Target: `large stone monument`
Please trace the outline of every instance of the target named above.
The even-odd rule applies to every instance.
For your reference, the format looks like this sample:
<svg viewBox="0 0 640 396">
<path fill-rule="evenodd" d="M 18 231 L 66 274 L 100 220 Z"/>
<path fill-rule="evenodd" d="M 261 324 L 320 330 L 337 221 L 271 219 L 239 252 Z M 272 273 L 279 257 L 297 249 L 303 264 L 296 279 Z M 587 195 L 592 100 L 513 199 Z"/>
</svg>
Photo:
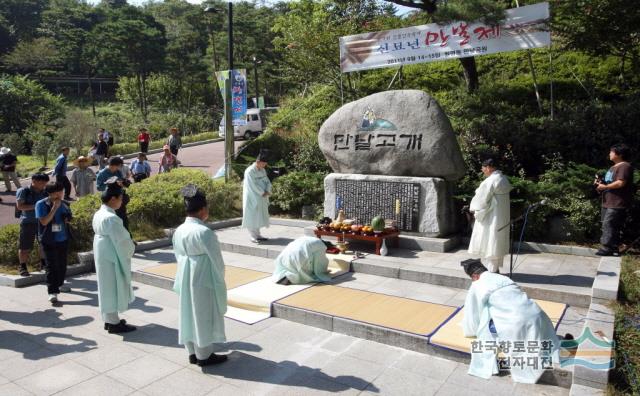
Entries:
<svg viewBox="0 0 640 396">
<path fill-rule="evenodd" d="M 460 149 L 448 118 L 435 100 L 425 92 L 417 90 L 399 90 L 378 93 L 344 105 L 329 117 L 321 127 L 318 139 L 320 147 L 334 172 L 325 178 L 325 195 L 324 210 L 327 217 L 335 218 L 338 209 L 343 209 L 349 218 L 356 218 L 362 222 L 368 222 L 377 215 L 396 220 L 400 230 L 428 236 L 443 236 L 455 231 L 456 217 L 452 198 L 453 182 L 464 175 L 465 168 Z"/>
</svg>

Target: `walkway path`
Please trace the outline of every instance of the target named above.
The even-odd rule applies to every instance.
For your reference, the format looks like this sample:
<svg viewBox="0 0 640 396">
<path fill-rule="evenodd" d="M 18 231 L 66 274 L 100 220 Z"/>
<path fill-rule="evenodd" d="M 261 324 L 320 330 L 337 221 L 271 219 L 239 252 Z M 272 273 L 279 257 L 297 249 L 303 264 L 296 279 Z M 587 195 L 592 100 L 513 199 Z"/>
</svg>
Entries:
<svg viewBox="0 0 640 396">
<path fill-rule="evenodd" d="M 224 164 L 224 142 L 219 142 L 184 148 L 179 151 L 178 159 L 182 162 L 182 166 L 194 169 L 200 169 L 212 175 Z M 15 186 L 12 185 L 13 193 L 7 193 L 4 183 L 0 182 L 0 197 L 3 201 L 0 205 L 0 226 L 11 224 L 17 224 L 18 222 L 14 215 L 15 201 Z M 159 165 L 158 164 L 162 154 L 150 154 L 148 157 L 152 170 L 152 174 L 157 174 Z M 236 149 L 243 143 L 236 141 Z M 28 185 L 29 181 L 23 181 L 23 185 Z M 125 160 L 125 163 L 130 163 L 131 160 Z M 92 168 L 97 171 L 97 167 Z"/>
</svg>

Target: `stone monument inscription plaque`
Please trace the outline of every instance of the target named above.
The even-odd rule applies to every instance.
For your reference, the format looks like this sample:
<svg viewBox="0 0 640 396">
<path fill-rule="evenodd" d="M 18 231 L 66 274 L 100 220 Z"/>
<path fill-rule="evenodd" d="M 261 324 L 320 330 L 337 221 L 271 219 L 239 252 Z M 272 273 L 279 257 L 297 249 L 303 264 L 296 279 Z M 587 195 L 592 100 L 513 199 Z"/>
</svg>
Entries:
<svg viewBox="0 0 640 396">
<path fill-rule="evenodd" d="M 381 216 L 385 219 L 391 219 L 396 220 L 398 229 L 402 231 L 410 231 L 417 232 L 419 227 L 420 195 L 420 184 L 416 183 L 389 182 L 358 180 L 350 180 L 336 180 L 335 191 L 335 200 L 336 214 L 341 208 L 348 218 L 356 219 L 362 224 L 368 224 L 376 216 Z"/>
</svg>

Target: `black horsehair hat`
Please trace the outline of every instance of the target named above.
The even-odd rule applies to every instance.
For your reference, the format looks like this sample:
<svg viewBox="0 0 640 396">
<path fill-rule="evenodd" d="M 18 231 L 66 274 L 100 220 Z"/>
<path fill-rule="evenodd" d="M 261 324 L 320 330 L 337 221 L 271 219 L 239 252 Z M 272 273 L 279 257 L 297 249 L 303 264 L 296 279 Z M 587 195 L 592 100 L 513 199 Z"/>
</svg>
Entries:
<svg viewBox="0 0 640 396">
<path fill-rule="evenodd" d="M 119 196 L 123 194 L 123 190 L 118 181 L 120 180 L 117 176 L 113 176 L 105 181 L 106 189 L 102 193 L 102 197 L 115 197 Z"/>
<path fill-rule="evenodd" d="M 461 265 L 464 269 L 468 276 L 472 276 L 474 274 L 479 274 L 488 270 L 487 269 L 482 263 L 481 260 L 477 259 L 468 259 L 461 262 Z"/>
<path fill-rule="evenodd" d="M 203 208 L 207 206 L 207 202 L 205 193 L 201 190 L 194 184 L 189 184 L 181 189 L 181 194 L 184 199 L 185 208 L 188 213 L 196 212 Z"/>
<path fill-rule="evenodd" d="M 267 149 L 260 149 L 260 151 L 256 159 L 258 161 L 267 162 L 267 164 L 270 160 L 270 151 Z"/>
</svg>

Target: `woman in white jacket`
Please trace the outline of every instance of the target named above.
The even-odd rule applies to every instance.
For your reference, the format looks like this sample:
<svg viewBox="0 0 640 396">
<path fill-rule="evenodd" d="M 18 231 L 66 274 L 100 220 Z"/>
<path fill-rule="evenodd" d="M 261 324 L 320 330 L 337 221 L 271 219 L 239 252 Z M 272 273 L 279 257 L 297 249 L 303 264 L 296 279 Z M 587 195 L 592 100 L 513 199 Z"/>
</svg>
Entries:
<svg viewBox="0 0 640 396">
<path fill-rule="evenodd" d="M 480 255 L 483 263 L 490 272 L 498 272 L 503 262 L 504 257 L 509 251 L 509 227 L 504 227 L 510 222 L 510 202 L 509 193 L 513 189 L 507 178 L 497 168 L 495 160 L 487 159 L 482 164 L 482 171 L 486 178 L 476 190 L 470 205 L 470 210 L 474 215 L 475 221 L 468 252 L 475 255 Z"/>
</svg>

